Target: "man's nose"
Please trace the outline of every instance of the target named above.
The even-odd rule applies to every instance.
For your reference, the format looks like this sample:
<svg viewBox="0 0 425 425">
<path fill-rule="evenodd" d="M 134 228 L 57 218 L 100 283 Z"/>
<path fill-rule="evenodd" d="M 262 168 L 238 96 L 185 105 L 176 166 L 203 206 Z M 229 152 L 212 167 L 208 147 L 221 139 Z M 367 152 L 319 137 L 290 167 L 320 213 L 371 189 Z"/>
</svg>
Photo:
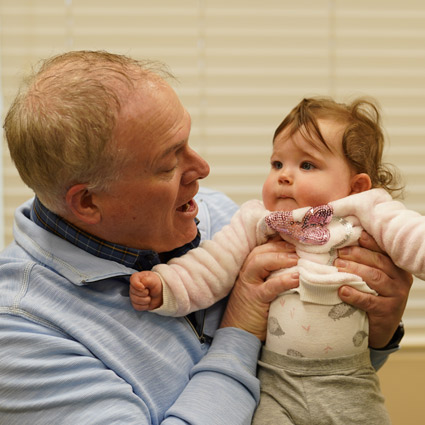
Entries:
<svg viewBox="0 0 425 425">
<path fill-rule="evenodd" d="M 182 179 L 182 184 L 188 184 L 196 180 L 205 178 L 209 175 L 210 169 L 209 165 L 201 156 L 191 149 L 187 159 L 187 169 L 184 173 Z"/>
</svg>

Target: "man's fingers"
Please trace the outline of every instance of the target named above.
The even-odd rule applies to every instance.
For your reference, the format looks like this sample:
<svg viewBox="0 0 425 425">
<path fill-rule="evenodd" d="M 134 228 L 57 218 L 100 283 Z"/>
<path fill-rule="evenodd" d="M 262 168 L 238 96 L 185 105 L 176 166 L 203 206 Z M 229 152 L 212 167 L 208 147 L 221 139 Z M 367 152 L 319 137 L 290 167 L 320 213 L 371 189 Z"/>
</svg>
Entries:
<svg viewBox="0 0 425 425">
<path fill-rule="evenodd" d="M 382 253 L 384 252 L 378 245 L 372 236 L 367 233 L 366 231 L 362 231 L 359 241 L 360 246 L 361 246 L 368 249 L 369 250 Z"/>
<path fill-rule="evenodd" d="M 254 248 L 248 256 L 241 270 L 241 275 L 243 275 L 245 280 L 250 283 L 257 283 L 262 281 L 273 272 L 282 269 L 286 269 L 295 266 L 298 261 L 298 257 L 292 245 L 282 241 L 271 241 L 263 245 Z"/>
<path fill-rule="evenodd" d="M 273 275 L 265 283 L 264 280 L 274 271 L 295 266 L 298 261 L 298 257 L 295 253 L 294 247 L 282 241 L 271 241 L 253 249 L 246 259 L 231 293 L 227 305 L 220 327 L 236 327 L 246 330 L 264 341 L 266 335 L 267 319 L 270 302 L 280 293 L 298 285 L 298 277 L 290 273 L 285 277 Z"/>
<path fill-rule="evenodd" d="M 376 296 L 359 291 L 349 286 L 342 286 L 339 290 L 339 295 L 342 301 L 364 311 L 368 312 L 374 308 L 376 299 Z"/>
<path fill-rule="evenodd" d="M 388 256 L 381 252 L 372 238 L 364 232 L 360 242 L 362 246 L 349 247 L 341 249 L 338 253 L 340 257 L 334 264 L 341 272 L 351 273 L 361 277 L 366 284 L 377 292 L 378 296 L 361 292 L 347 286 L 340 288 L 339 293 L 341 300 L 368 313 L 369 321 L 369 343 L 371 347 L 378 348 L 384 347 L 392 337 L 400 321 L 404 311 L 413 279 L 412 275 L 397 267 Z"/>
<path fill-rule="evenodd" d="M 339 250 L 340 257 L 334 263 L 340 272 L 352 273 L 361 277 L 371 288 L 376 290 L 380 294 L 384 295 L 386 289 L 384 285 L 382 285 L 383 282 L 387 283 L 388 279 L 394 279 L 398 278 L 400 272 L 386 255 L 376 252 L 370 251 L 364 248 L 358 247 L 350 247 Z"/>
<path fill-rule="evenodd" d="M 270 277 L 265 283 L 262 289 L 263 289 L 262 301 L 266 303 L 270 303 L 272 301 L 280 294 L 287 290 L 295 288 L 299 286 L 299 272 L 288 273 L 282 273 L 275 276 Z"/>
<path fill-rule="evenodd" d="M 352 247 L 347 250 L 344 248 L 341 252 L 341 258 L 338 258 L 334 263 L 340 272 L 350 273 L 361 277 L 366 282 L 368 286 L 376 291 L 382 296 L 407 296 L 413 281 L 412 275 L 394 265 L 390 258 L 383 254 L 372 252 L 360 247 Z"/>
</svg>

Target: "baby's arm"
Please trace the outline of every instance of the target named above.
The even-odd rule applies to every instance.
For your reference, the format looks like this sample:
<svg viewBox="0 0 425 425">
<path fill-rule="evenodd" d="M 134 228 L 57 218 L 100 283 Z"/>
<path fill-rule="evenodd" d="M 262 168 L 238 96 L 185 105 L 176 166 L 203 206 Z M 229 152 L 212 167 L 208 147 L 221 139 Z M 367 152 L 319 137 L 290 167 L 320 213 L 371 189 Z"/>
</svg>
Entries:
<svg viewBox="0 0 425 425">
<path fill-rule="evenodd" d="M 191 250 L 186 254 L 180 257 L 172 259 L 169 263 L 156 265 L 152 270 L 159 274 L 163 282 L 163 305 L 154 311 L 158 314 L 172 316 L 183 316 L 200 309 L 207 308 L 227 295 L 230 291 L 236 279 L 240 269 L 250 251 L 257 245 L 266 241 L 268 234 L 266 229 L 259 228 L 258 223 L 267 213 L 261 201 L 248 201 L 232 218 L 231 223 L 215 234 L 212 240 L 203 241 L 199 247 Z"/>
<path fill-rule="evenodd" d="M 382 189 L 372 189 L 372 190 L 349 196 L 341 200 L 332 202 L 336 215 L 354 215 L 359 219 L 362 226 L 376 241 L 380 248 L 388 254 L 396 265 L 422 279 L 425 279 L 425 217 L 418 213 L 407 209 L 403 204 L 392 199 L 390 195 Z"/>
<path fill-rule="evenodd" d="M 163 285 L 160 276 L 156 273 L 149 271 L 141 271 L 133 274 L 130 278 L 130 300 L 134 309 L 140 311 L 152 310 L 159 307 L 163 304 Z"/>
</svg>

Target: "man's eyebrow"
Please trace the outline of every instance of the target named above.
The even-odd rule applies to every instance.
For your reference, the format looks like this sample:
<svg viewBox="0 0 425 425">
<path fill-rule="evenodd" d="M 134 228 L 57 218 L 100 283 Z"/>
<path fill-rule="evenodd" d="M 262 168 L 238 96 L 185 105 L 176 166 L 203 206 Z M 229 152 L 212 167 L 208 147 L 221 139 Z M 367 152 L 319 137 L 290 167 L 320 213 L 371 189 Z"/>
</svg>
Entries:
<svg viewBox="0 0 425 425">
<path fill-rule="evenodd" d="M 160 155 L 158 159 L 160 160 L 165 158 L 172 153 L 177 151 L 185 145 L 187 141 L 185 140 L 183 140 L 169 147 Z"/>
</svg>

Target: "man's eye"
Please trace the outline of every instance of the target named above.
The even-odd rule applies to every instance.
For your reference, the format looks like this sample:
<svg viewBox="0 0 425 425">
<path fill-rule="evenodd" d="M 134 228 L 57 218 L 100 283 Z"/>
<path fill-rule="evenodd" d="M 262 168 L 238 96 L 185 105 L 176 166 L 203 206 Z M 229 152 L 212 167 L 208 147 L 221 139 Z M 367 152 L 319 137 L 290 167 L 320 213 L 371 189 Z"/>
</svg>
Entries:
<svg viewBox="0 0 425 425">
<path fill-rule="evenodd" d="M 303 162 L 301 165 L 301 169 L 308 170 L 314 169 L 315 167 L 312 163 L 308 162 Z"/>
<path fill-rule="evenodd" d="M 283 165 L 280 161 L 272 161 L 271 164 L 272 168 L 277 169 L 282 169 Z"/>
<path fill-rule="evenodd" d="M 170 168 L 165 169 L 163 172 L 166 173 L 171 173 L 175 171 L 177 167 L 177 165 L 174 166 Z"/>
</svg>

